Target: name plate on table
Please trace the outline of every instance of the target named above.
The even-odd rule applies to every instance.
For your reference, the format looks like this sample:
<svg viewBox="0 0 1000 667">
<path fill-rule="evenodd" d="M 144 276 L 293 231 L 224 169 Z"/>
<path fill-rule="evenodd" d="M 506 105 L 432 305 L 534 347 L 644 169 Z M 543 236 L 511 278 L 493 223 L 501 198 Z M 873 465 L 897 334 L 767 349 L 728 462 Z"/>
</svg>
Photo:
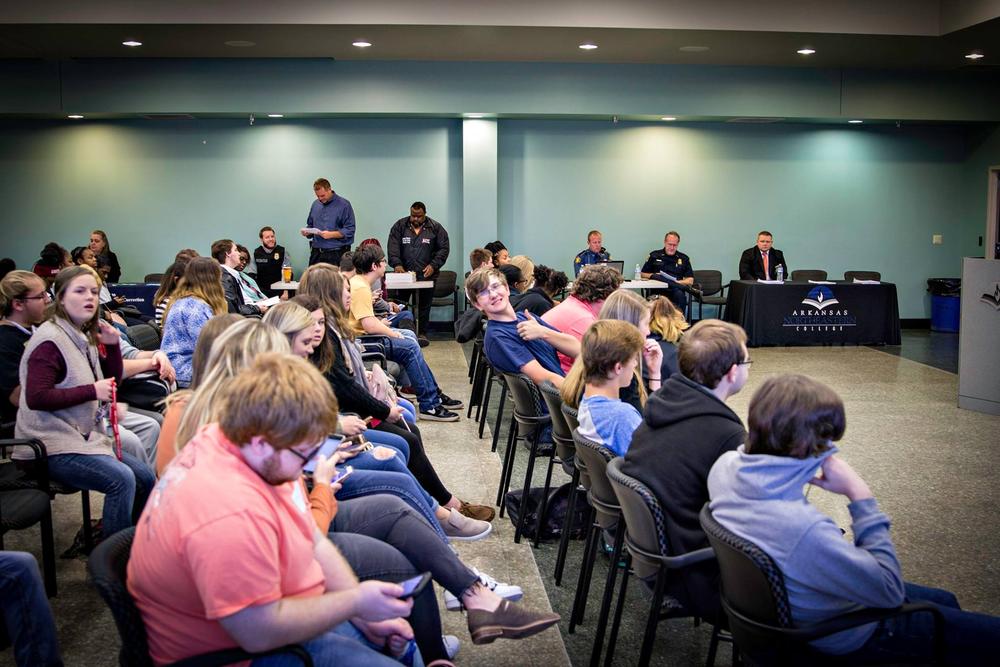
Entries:
<svg viewBox="0 0 1000 667">
<path fill-rule="evenodd" d="M 109 291 L 113 296 L 124 298 L 127 305 L 134 306 L 143 314 L 149 316 L 154 316 L 155 312 L 155 306 L 153 303 L 153 298 L 159 287 L 159 283 L 118 283 L 108 285 Z"/>
<path fill-rule="evenodd" d="M 383 278 L 385 286 L 388 288 L 399 288 L 409 286 L 416 282 L 416 276 L 414 272 L 394 273 L 386 273 Z"/>
</svg>

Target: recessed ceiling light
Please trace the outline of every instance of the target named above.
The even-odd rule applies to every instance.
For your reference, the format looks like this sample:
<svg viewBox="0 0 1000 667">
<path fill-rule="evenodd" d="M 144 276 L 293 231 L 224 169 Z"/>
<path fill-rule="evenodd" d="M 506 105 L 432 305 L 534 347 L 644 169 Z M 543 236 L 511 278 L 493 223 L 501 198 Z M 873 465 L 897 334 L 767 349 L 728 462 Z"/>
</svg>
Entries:
<svg viewBox="0 0 1000 667">
<path fill-rule="evenodd" d="M 677 118 L 672 116 L 665 116 L 660 118 L 663 121 L 673 121 L 677 120 Z"/>
<path fill-rule="evenodd" d="M 134 40 L 127 40 L 122 42 L 122 45 L 128 47 L 137 47 L 142 46 L 142 42 Z"/>
<path fill-rule="evenodd" d="M 849 124 L 861 124 L 865 121 L 858 119 L 853 119 L 848 121 Z"/>
<path fill-rule="evenodd" d="M 967 59 L 973 60 L 977 60 L 983 58 L 984 54 L 978 52 L 974 52 L 963 56 Z"/>
<path fill-rule="evenodd" d="M 699 45 L 688 45 L 686 46 L 679 47 L 679 51 L 693 53 L 709 51 L 711 47 Z"/>
<path fill-rule="evenodd" d="M 85 117 L 82 115 L 76 114 L 72 114 L 67 116 L 68 119 L 72 119 L 76 120 L 78 119 L 82 119 Z"/>
<path fill-rule="evenodd" d="M 273 114 L 267 114 L 268 119 L 269 118 L 282 118 L 285 116 L 282 114 L 275 113 Z"/>
<path fill-rule="evenodd" d="M 256 42 L 245 40 L 231 40 L 223 42 L 225 46 L 237 48 L 247 48 L 251 47 L 256 46 Z"/>
<path fill-rule="evenodd" d="M 372 46 L 372 43 L 362 40 L 352 42 L 352 45 L 359 48 L 366 48 Z"/>
<path fill-rule="evenodd" d="M 809 48 L 804 48 L 797 50 L 797 53 L 801 55 L 811 55 L 816 53 L 817 52 L 813 49 Z"/>
<path fill-rule="evenodd" d="M 599 47 L 595 44 L 591 43 L 587 42 L 589 43 L 584 43 L 579 45 L 579 48 L 583 50 L 593 50 L 598 48 Z"/>
<path fill-rule="evenodd" d="M 468 113 L 470 114 L 465 114 L 465 117 L 469 119 L 480 119 L 485 117 L 485 114 L 481 113 Z"/>
</svg>

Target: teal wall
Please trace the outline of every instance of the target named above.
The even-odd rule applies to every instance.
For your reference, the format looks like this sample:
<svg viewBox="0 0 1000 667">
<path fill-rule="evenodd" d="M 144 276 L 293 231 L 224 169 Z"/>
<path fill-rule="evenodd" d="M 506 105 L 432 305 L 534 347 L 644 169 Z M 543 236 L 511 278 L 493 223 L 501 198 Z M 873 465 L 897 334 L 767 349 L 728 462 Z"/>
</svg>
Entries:
<svg viewBox="0 0 1000 667">
<path fill-rule="evenodd" d="M 966 129 L 943 127 L 854 127 L 807 125 L 683 125 L 576 122 L 503 121 L 500 128 L 500 234 L 514 254 L 529 249 L 535 261 L 570 270 L 572 253 L 584 248 L 588 229 L 602 229 L 606 247 L 631 270 L 661 243 L 665 232 L 674 228 L 682 235 L 681 250 L 689 254 L 695 267 L 720 269 L 726 280 L 736 277 L 740 251 L 754 244 L 757 230 L 770 229 L 792 268 L 822 268 L 838 279 L 849 269 L 876 269 L 898 286 L 901 317 L 928 317 L 924 293 L 927 277 L 960 275 L 960 259 L 975 243 L 972 214 L 964 199 L 973 195 L 966 183 L 970 150 Z M 943 234 L 944 245 L 931 246 L 931 234 Z"/>
<path fill-rule="evenodd" d="M 129 280 L 164 268 L 178 248 L 190 246 L 204 252 L 215 238 L 231 237 L 253 247 L 259 226 L 271 224 L 300 267 L 306 257 L 305 243 L 296 233 L 307 215 L 313 178 L 326 175 L 354 203 L 359 222 L 358 238 L 386 235 L 391 222 L 406 214 L 410 201 L 424 199 L 432 216 L 447 224 L 454 245 L 449 267 L 462 272 L 469 249 L 500 236 L 514 252 L 528 252 L 536 260 L 568 271 L 591 226 L 604 230 L 606 246 L 630 267 L 661 244 L 664 231 L 677 228 L 696 268 L 717 268 L 734 278 L 739 251 L 751 245 L 759 228 L 771 229 L 793 268 L 824 268 L 837 277 L 846 269 L 877 269 L 898 285 L 902 318 L 928 317 L 925 278 L 959 274 L 961 256 L 982 253 L 976 243 L 983 230 L 986 164 L 1000 164 L 1000 132 L 994 128 L 949 126 L 883 126 L 678 124 L 505 119 L 497 122 L 496 205 L 489 193 L 487 153 L 477 152 L 475 170 L 462 157 L 475 144 L 460 120 L 430 119 L 258 120 L 255 126 L 232 119 L 181 121 L 0 121 L 0 217 L 8 234 L 7 251 L 23 267 L 31 264 L 43 244 L 53 239 L 67 246 L 84 243 L 91 227 L 107 229 Z M 944 245 L 931 246 L 931 234 L 944 234 Z M 481 182 L 464 183 L 474 171 Z"/>
<path fill-rule="evenodd" d="M 86 243 L 91 228 L 104 228 L 121 262 L 126 280 L 140 280 L 146 273 L 162 271 L 181 247 L 192 247 L 206 255 L 213 240 L 230 237 L 252 248 L 259 244 L 257 233 L 261 226 L 272 225 L 299 269 L 308 259 L 307 243 L 299 234 L 313 199 L 312 182 L 321 175 L 330 179 L 335 190 L 352 201 L 358 222 L 357 240 L 374 235 L 384 240 L 391 222 L 407 214 L 414 199 L 426 202 L 429 215 L 449 225 L 454 243 L 461 248 L 461 133 L 457 120 L 341 120 L 278 122 L 261 119 L 252 127 L 245 121 L 220 119 L 183 122 L 122 121 L 71 123 L 0 123 L 0 217 L 8 231 L 13 225 L 20 233 L 10 236 L 6 251 L 21 265 L 30 266 L 45 243 L 54 240 L 67 247 Z"/>
</svg>

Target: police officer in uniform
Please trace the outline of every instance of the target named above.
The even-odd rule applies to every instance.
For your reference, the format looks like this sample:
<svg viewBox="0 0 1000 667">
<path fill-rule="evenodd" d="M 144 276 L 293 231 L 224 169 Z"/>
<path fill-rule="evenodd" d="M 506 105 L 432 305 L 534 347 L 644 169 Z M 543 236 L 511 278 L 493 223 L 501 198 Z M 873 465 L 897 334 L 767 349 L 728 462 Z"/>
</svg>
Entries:
<svg viewBox="0 0 1000 667">
<path fill-rule="evenodd" d="M 417 280 L 436 280 L 438 273 L 447 260 L 450 250 L 448 234 L 442 225 L 426 215 L 426 205 L 418 200 L 410 206 L 410 215 L 395 222 L 390 231 L 387 246 L 387 256 L 389 264 L 399 273 L 409 271 L 415 272 Z M 418 316 L 418 334 L 422 335 L 426 332 L 434 290 L 430 289 L 415 290 Z M 404 299 L 409 299 L 411 290 L 395 290 L 396 295 Z"/>
<path fill-rule="evenodd" d="M 251 273 L 255 274 L 257 283 L 262 291 L 268 296 L 280 295 L 282 291 L 270 289 L 271 284 L 282 281 L 282 269 L 285 259 L 285 248 L 276 243 L 276 236 L 272 227 L 264 226 L 258 234 L 262 244 L 253 251 L 253 262 L 248 266 L 256 268 Z"/>
<path fill-rule="evenodd" d="M 602 235 L 600 231 L 596 230 L 592 230 L 587 235 L 588 248 L 577 254 L 574 260 L 574 271 L 577 277 L 584 266 L 609 261 L 611 257 L 609 252 L 602 245 Z"/>
<path fill-rule="evenodd" d="M 669 285 L 676 283 L 690 287 L 694 282 L 693 270 L 689 257 L 685 254 L 678 251 L 680 236 L 676 231 L 670 231 L 664 236 L 664 249 L 652 251 L 641 269 L 641 274 L 643 279 L 661 280 Z M 684 312 L 687 304 L 687 292 L 673 285 L 664 290 L 656 290 L 665 294 L 677 308 Z M 676 280 L 670 280 L 669 276 Z"/>
</svg>

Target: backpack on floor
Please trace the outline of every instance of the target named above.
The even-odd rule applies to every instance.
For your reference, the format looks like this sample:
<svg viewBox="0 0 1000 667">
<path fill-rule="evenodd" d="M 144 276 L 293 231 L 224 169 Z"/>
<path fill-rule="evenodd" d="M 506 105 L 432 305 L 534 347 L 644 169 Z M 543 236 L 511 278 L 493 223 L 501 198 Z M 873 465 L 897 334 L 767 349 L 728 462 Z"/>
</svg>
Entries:
<svg viewBox="0 0 1000 667">
<path fill-rule="evenodd" d="M 540 486 L 529 490 L 525 511 L 527 512 L 523 534 L 533 539 L 541 522 L 541 540 L 560 538 L 566 522 L 571 484 L 567 483 L 549 490 L 549 496 L 546 506 L 546 515 L 540 523 L 538 513 L 544 489 Z M 588 509 L 585 493 L 578 491 L 574 513 L 568 525 L 571 539 L 580 539 L 586 534 Z M 506 493 L 505 500 L 506 512 L 513 525 L 517 525 L 522 507 L 522 488 Z"/>
</svg>

